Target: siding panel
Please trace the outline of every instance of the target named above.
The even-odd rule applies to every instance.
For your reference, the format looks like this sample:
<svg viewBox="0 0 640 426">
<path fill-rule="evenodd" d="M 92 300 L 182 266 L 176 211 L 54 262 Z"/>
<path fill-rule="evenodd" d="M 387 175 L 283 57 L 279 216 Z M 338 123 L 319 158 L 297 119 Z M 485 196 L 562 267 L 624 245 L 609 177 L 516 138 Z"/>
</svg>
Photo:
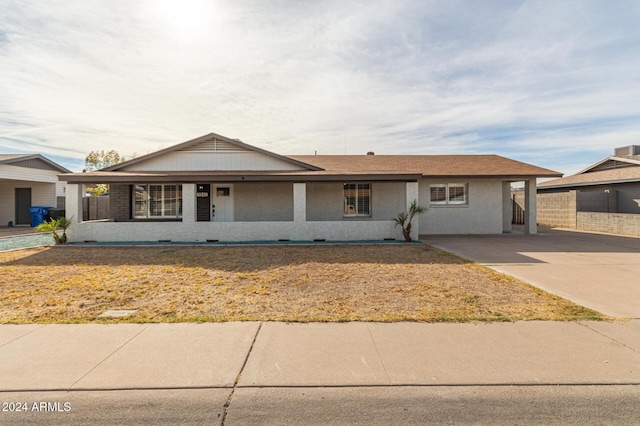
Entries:
<svg viewBox="0 0 640 426">
<path fill-rule="evenodd" d="M 205 171 L 209 170 L 216 171 L 246 171 L 279 170 L 302 170 L 302 168 L 286 162 L 260 153 L 252 152 L 191 152 L 180 151 L 174 152 L 123 168 L 124 171 Z"/>
</svg>

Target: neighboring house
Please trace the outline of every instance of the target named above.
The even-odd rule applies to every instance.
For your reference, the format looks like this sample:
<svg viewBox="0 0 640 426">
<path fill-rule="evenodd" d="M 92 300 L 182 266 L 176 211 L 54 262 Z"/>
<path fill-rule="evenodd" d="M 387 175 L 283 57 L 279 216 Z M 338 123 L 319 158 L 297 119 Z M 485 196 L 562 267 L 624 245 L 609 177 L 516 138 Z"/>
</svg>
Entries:
<svg viewBox="0 0 640 426">
<path fill-rule="evenodd" d="M 610 156 L 590 166 L 574 175 L 541 183 L 538 186 L 538 194 L 544 194 L 567 192 L 573 190 L 579 191 L 577 211 L 640 214 L 640 145 L 633 145 L 614 149 L 614 156 Z"/>
<path fill-rule="evenodd" d="M 82 217 L 82 185 L 101 183 L 110 184 L 110 221 L 88 221 L 74 224 L 69 231 L 70 241 L 204 241 L 331 240 L 336 241 L 402 238 L 400 229 L 394 227 L 393 218 L 415 200 L 431 208 L 414 221 L 414 238 L 421 234 L 493 234 L 511 231 L 510 182 L 525 181 L 530 206 L 526 228 L 527 232 L 536 233 L 535 211 L 536 177 L 559 177 L 560 173 L 494 155 L 339 155 L 283 156 L 213 133 L 99 171 L 61 175 L 60 179 L 67 181 L 67 216 Z"/>
<path fill-rule="evenodd" d="M 61 173 L 71 173 L 69 170 L 38 154 L 0 154 L 0 226 L 7 226 L 10 222 L 16 225 L 31 225 L 30 206 L 39 206 L 64 207 L 65 183 L 58 180 L 57 175 Z"/>
<path fill-rule="evenodd" d="M 614 149 L 614 154 L 590 166 L 574 175 L 541 183 L 538 188 L 538 224 L 556 227 L 574 228 L 580 230 L 613 233 L 627 235 L 640 236 L 640 146 L 633 145 Z"/>
</svg>

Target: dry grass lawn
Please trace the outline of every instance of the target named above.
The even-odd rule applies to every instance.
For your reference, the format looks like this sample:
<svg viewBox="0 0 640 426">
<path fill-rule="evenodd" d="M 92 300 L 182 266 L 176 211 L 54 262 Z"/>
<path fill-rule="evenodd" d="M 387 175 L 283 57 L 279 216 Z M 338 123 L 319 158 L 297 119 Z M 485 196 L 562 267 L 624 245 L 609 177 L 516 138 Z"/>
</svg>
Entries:
<svg viewBox="0 0 640 426">
<path fill-rule="evenodd" d="M 236 321 L 241 320 L 308 322 L 313 321 L 418 321 L 435 322 L 602 319 L 602 315 L 532 287 L 517 280 L 426 245 L 407 245 L 228 247 L 50 247 L 0 253 L 0 323 Z M 120 319 L 97 318 L 100 313 L 111 309 L 140 309 L 135 315 Z"/>
</svg>

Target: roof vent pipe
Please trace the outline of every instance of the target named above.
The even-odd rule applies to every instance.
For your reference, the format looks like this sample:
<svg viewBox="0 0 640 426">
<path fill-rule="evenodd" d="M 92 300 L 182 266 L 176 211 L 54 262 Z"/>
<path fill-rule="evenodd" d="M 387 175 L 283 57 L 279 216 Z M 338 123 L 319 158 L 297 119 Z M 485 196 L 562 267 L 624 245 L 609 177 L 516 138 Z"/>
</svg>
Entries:
<svg viewBox="0 0 640 426">
<path fill-rule="evenodd" d="M 366 155 L 374 155 L 376 154 L 372 151 L 370 151 L 366 153 L 368 154 Z"/>
</svg>

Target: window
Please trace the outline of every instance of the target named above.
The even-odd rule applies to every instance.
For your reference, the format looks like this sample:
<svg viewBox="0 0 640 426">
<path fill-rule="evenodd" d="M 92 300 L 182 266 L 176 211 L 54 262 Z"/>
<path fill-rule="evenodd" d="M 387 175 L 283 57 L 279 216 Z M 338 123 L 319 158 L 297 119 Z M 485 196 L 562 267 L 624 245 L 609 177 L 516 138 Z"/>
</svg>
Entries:
<svg viewBox="0 0 640 426">
<path fill-rule="evenodd" d="M 446 184 L 434 184 L 430 185 L 430 205 L 468 205 L 468 184 L 464 183 L 448 183 Z"/>
<path fill-rule="evenodd" d="M 371 184 L 367 183 L 346 183 L 343 185 L 344 201 L 344 216 L 349 217 L 362 216 L 371 217 Z"/>
<path fill-rule="evenodd" d="M 134 187 L 134 217 L 139 219 L 152 218 L 180 218 L 182 215 L 182 185 L 172 184 L 136 184 Z"/>
</svg>

